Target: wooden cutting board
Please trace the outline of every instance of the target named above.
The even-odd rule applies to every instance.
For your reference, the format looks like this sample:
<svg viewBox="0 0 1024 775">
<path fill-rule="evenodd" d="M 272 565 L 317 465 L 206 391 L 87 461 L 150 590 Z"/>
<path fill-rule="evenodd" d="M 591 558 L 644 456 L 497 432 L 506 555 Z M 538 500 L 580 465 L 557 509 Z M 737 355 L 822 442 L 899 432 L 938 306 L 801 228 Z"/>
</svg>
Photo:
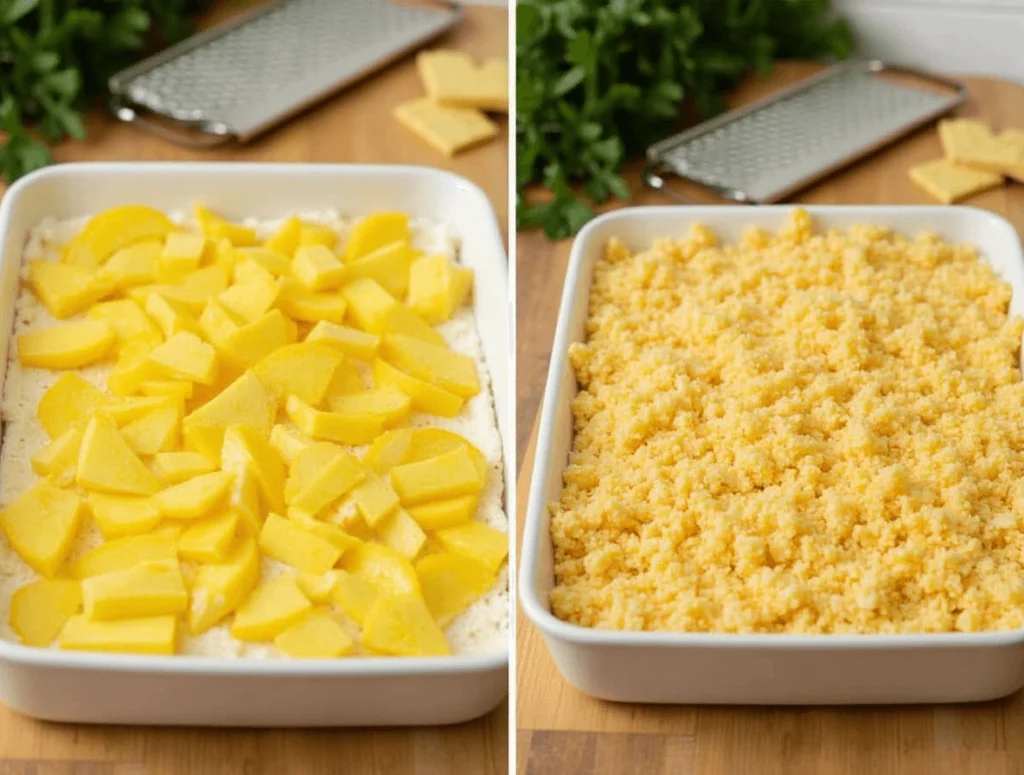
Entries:
<svg viewBox="0 0 1024 775">
<path fill-rule="evenodd" d="M 453 727 L 380 730 L 233 730 L 173 728 L 105 727 L 45 723 L 29 719 L 0 706 L 0 775 L 264 775 L 348 773 L 413 773 L 428 775 L 454 773 L 493 775 L 508 772 L 508 707 L 506 702 L 486 718 Z M 503 118 L 498 139 L 449 160 L 395 123 L 390 114 L 395 104 L 423 94 L 412 58 L 407 58 L 308 111 L 250 144 L 199 152 L 180 148 L 113 119 L 99 110 L 87 117 L 88 141 L 65 144 L 56 151 L 58 161 L 133 160 L 201 160 L 388 163 L 425 165 L 450 170 L 474 180 L 488 194 L 503 227 L 507 230 L 507 129 Z M 507 9 L 469 6 L 463 24 L 430 46 L 458 49 L 479 57 L 504 57 L 507 51 Z M 215 20 L 238 11 L 233 1 L 224 3 Z M 241 11 L 254 4 L 240 4 Z"/>
<path fill-rule="evenodd" d="M 557 671 L 541 639 L 519 610 L 517 632 L 517 771 L 526 775 L 558 775 L 562 773 L 699 775 L 907 774 L 940 775 L 1024 773 L 1024 692 L 1003 700 L 974 705 L 873 708 L 739 708 L 620 705 L 589 698 L 568 685 Z M 542 394 L 571 241 L 550 243 L 538 232 L 517 236 L 518 488 L 519 536 L 528 498 L 536 431 L 535 421 Z M 906 178 L 909 166 L 942 155 L 934 128 L 926 128 L 793 198 L 800 203 L 903 204 L 933 203 Z M 992 79 L 966 79 L 971 95 L 961 115 L 982 117 L 996 125 L 1024 127 L 1024 88 Z M 974 197 L 965 203 L 998 212 L 1024 231 L 1024 186 L 1013 185 Z M 791 84 L 814 69 L 806 65 L 794 64 L 779 67 L 770 77 L 750 81 L 738 91 L 733 102 L 741 104 Z M 673 200 L 640 186 L 638 165 L 628 173 L 636 204 L 671 204 Z M 712 202 L 716 199 L 694 187 L 680 185 L 694 201 Z"/>
</svg>

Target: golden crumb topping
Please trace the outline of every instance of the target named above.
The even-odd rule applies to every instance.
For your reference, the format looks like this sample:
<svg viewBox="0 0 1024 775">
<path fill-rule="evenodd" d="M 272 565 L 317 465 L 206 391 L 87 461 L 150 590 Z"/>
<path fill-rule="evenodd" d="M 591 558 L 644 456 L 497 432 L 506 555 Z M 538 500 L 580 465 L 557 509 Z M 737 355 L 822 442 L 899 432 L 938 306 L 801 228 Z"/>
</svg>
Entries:
<svg viewBox="0 0 1024 775">
<path fill-rule="evenodd" d="M 1018 361 L 1024 322 L 1007 314 L 1012 289 L 967 245 L 951 245 L 928 233 L 912 239 L 875 225 L 815 234 L 808 213 L 798 209 L 778 235 L 752 228 L 736 245 L 720 246 L 714 234 L 699 224 L 682 240 L 661 239 L 637 255 L 613 239 L 595 268 L 585 343 L 572 345 L 569 355 L 581 389 L 572 404 L 576 433 L 560 501 L 551 506 L 557 583 L 551 597 L 556 616 L 583 626 L 636 630 L 817 633 L 978 631 L 1024 627 L 1024 390 Z"/>
</svg>

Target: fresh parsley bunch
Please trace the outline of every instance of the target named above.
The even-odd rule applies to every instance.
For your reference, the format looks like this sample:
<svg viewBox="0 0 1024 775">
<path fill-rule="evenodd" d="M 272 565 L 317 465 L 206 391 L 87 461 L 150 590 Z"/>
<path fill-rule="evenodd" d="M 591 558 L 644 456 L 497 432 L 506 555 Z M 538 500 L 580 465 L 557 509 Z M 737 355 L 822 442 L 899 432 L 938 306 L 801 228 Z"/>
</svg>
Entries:
<svg viewBox="0 0 1024 775">
<path fill-rule="evenodd" d="M 0 0 L 0 132 L 6 135 L 0 148 L 0 173 L 8 182 L 52 161 L 48 146 L 68 136 L 79 138 L 86 136 L 81 112 L 106 90 L 107 78 L 137 59 L 147 46 L 176 42 L 192 33 L 191 16 L 210 4 L 209 0 Z"/>
<path fill-rule="evenodd" d="M 690 101 L 707 117 L 723 109 L 721 95 L 751 70 L 766 73 L 777 58 L 845 58 L 852 50 L 852 38 L 846 23 L 829 15 L 829 0 L 519 0 L 517 7 L 517 81 L 516 136 L 517 227 L 541 227 L 551 240 L 573 235 L 594 214 L 590 204 L 571 187 L 580 186 L 585 197 L 601 203 L 613 195 L 628 199 L 629 191 L 618 170 L 624 159 L 639 153 L 675 128 L 685 103 Z M 538 183 L 552 192 L 549 201 L 527 204 L 524 187 Z"/>
</svg>

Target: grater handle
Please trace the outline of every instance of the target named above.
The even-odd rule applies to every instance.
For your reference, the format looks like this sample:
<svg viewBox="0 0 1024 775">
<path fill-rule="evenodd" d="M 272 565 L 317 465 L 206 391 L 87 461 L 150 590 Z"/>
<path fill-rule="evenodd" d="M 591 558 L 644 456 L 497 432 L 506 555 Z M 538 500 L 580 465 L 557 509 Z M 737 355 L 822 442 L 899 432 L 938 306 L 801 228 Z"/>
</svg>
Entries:
<svg viewBox="0 0 1024 775">
<path fill-rule="evenodd" d="M 111 110 L 118 119 L 127 123 L 133 123 L 152 134 L 175 144 L 195 149 L 205 149 L 222 145 L 232 140 L 233 136 L 223 124 L 206 122 L 200 122 L 194 126 L 196 132 L 184 132 L 151 120 L 140 114 L 137 108 L 119 96 L 113 96 L 111 103 Z"/>
<path fill-rule="evenodd" d="M 649 188 L 660 192 L 683 204 L 689 205 L 706 204 L 697 202 L 681 193 L 669 185 L 664 174 L 671 171 L 663 165 L 658 163 L 649 163 L 642 170 L 642 179 Z M 740 204 L 750 204 L 751 202 L 742 192 L 732 189 L 724 189 L 716 187 L 709 187 L 724 197 Z"/>
<path fill-rule="evenodd" d="M 968 96 L 968 91 L 964 82 L 912 67 L 889 63 L 875 59 L 867 61 L 867 66 L 870 71 L 877 73 L 891 73 L 907 75 L 935 85 L 941 86 L 954 92 L 954 104 L 945 110 L 951 110 L 961 106 Z"/>
</svg>

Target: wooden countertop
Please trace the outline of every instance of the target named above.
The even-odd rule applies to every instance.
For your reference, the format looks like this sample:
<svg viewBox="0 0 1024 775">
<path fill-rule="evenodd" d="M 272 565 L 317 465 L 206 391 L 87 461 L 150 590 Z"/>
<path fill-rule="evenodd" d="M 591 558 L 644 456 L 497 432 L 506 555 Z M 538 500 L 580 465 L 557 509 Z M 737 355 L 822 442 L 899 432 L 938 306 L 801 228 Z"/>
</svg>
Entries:
<svg viewBox="0 0 1024 775">
<path fill-rule="evenodd" d="M 932 775 L 979 773 L 998 775 L 1024 772 L 1024 693 L 984 704 L 877 708 L 752 708 L 622 705 L 591 699 L 568 685 L 555 668 L 542 640 L 520 611 L 517 629 L 517 770 L 525 775 L 559 775 L 563 773 L 625 773 L 790 775 L 794 773 L 869 775 L 917 773 Z M 536 430 L 535 419 L 542 395 L 570 242 L 549 243 L 538 231 L 517 236 L 517 371 L 519 467 L 517 501 L 520 530 L 528 498 Z M 800 203 L 914 204 L 932 202 L 906 178 L 909 166 L 942 155 L 935 130 L 928 127 L 793 198 Z M 1024 88 L 997 80 L 968 78 L 970 97 L 960 114 L 984 118 L 997 126 L 1024 126 Z M 998 212 L 1024 231 L 1024 186 L 1012 185 L 971 198 L 965 203 Z M 752 80 L 736 93 L 735 103 L 743 103 L 784 87 L 812 71 L 808 65 L 786 64 L 766 78 Z M 673 200 L 642 187 L 637 165 L 628 174 L 636 204 L 672 204 Z M 716 201 L 693 187 L 684 188 L 695 201 Z"/>
<path fill-rule="evenodd" d="M 508 711 L 507 702 L 485 718 L 453 727 L 375 730 L 245 730 L 87 726 L 37 722 L 0 706 L 0 775 L 223 775 L 243 772 L 249 775 L 352 773 L 468 773 L 490 775 L 508 772 Z M 450 170 L 474 180 L 488 194 L 504 229 L 508 229 L 507 133 L 504 119 L 498 139 L 448 160 L 399 125 L 390 117 L 394 104 L 423 94 L 412 58 L 407 58 L 316 106 L 249 145 L 200 151 L 179 148 L 133 127 L 120 124 L 99 110 L 87 118 L 88 141 L 64 144 L 54 154 L 59 161 L 106 160 L 205 160 L 390 163 L 426 165 Z M 459 49 L 480 57 L 505 57 L 507 50 L 507 9 L 470 6 L 460 27 L 430 46 Z"/>
<path fill-rule="evenodd" d="M 163 160 L 356 163 L 424 165 L 447 170 L 467 177 L 482 187 L 492 203 L 504 232 L 508 229 L 508 143 L 507 120 L 492 115 L 501 130 L 494 140 L 450 158 L 439 153 L 392 119 L 393 106 L 424 95 L 411 55 L 298 115 L 283 125 L 243 145 L 231 145 L 205 150 L 195 150 L 177 146 L 137 128 L 114 120 L 106 111 L 97 110 L 85 119 L 89 138 L 82 143 L 68 142 L 54 151 L 57 161 Z M 428 48 L 454 48 L 479 58 L 506 58 L 508 43 L 507 9 L 467 5 L 464 21 L 450 33 L 428 44 Z M 229 1 L 217 8 L 216 21 L 237 12 Z"/>
</svg>

